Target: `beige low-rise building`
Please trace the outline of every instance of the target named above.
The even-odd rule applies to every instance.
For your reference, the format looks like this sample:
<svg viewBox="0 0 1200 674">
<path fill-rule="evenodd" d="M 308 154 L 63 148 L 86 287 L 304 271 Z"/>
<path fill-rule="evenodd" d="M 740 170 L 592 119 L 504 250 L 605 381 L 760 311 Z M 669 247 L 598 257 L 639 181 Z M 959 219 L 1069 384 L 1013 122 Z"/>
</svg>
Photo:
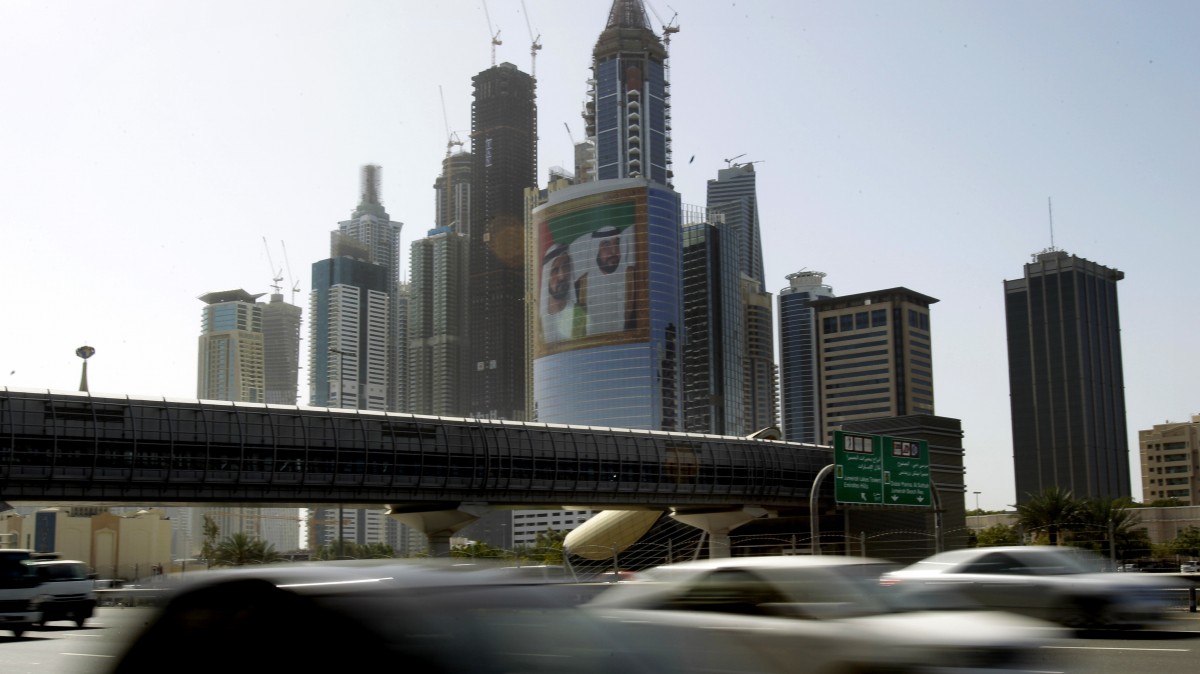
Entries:
<svg viewBox="0 0 1200 674">
<path fill-rule="evenodd" d="M 1200 415 L 1192 415 L 1190 422 L 1167 422 L 1139 432 L 1139 446 L 1144 499 L 1147 503 L 1164 499 L 1176 499 L 1183 505 L 1193 506 L 1200 505 Z"/>
<path fill-rule="evenodd" d="M 6 547 L 28 548 L 42 552 L 55 552 L 62 558 L 86 562 L 100 578 L 118 578 L 133 581 L 171 571 L 171 523 L 163 510 L 149 509 L 121 515 L 111 513 L 105 508 L 83 507 L 42 508 L 31 515 L 21 515 L 14 510 L 0 514 L 0 543 Z"/>
</svg>

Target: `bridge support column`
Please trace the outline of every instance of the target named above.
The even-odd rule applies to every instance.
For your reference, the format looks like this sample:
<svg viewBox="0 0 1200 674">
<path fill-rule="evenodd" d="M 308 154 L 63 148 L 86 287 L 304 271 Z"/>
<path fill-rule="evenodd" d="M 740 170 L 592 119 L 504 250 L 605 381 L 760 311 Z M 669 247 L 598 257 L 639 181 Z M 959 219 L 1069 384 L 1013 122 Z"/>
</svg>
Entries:
<svg viewBox="0 0 1200 674">
<path fill-rule="evenodd" d="M 757 506 L 745 506 L 739 510 L 697 512 L 677 511 L 672 513 L 672 518 L 685 524 L 699 528 L 706 532 L 709 538 L 709 557 L 714 558 L 725 558 L 730 556 L 730 532 L 748 522 L 769 516 L 769 511 Z"/>
<path fill-rule="evenodd" d="M 458 531 L 472 523 L 492 509 L 486 503 L 463 503 L 452 509 L 434 510 L 419 510 L 407 511 L 401 506 L 390 506 L 388 516 L 416 530 L 426 534 L 429 540 L 430 552 L 431 557 L 448 557 L 450 552 L 450 538 Z"/>
</svg>

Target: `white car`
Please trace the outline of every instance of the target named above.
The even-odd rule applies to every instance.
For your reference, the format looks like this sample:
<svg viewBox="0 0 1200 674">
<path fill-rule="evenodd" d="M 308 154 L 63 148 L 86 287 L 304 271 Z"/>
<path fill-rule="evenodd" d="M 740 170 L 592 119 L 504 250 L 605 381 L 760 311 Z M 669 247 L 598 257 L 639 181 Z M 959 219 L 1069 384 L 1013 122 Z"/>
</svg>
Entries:
<svg viewBox="0 0 1200 674">
<path fill-rule="evenodd" d="M 1180 573 L 1197 573 L 1200 569 L 1200 562 L 1194 561 L 1190 561 L 1180 564 Z"/>
<path fill-rule="evenodd" d="M 744 557 L 677 563 L 639 572 L 637 581 L 615 584 L 583 607 L 610 624 L 624 625 L 631 638 L 657 642 L 669 660 L 680 663 L 687 671 L 718 671 L 800 673 L 899 671 L 910 672 L 1010 672 L 1054 669 L 1053 651 L 1038 648 L 1066 635 L 1059 627 L 1029 618 L 992 612 L 902 610 L 890 604 L 878 582 L 879 574 L 897 565 L 878 560 L 838 556 Z"/>
<path fill-rule="evenodd" d="M 1154 574 L 1104 572 L 1107 560 L 1083 549 L 1055 546 L 1013 546 L 966 549 L 944 552 L 883 576 L 881 582 L 892 590 L 905 596 L 921 595 L 948 605 L 972 605 L 1022 614 L 1076 628 L 1135 628 L 1161 623 L 1175 598 L 1170 591 L 1181 587 L 1177 579 L 1164 578 Z"/>
</svg>

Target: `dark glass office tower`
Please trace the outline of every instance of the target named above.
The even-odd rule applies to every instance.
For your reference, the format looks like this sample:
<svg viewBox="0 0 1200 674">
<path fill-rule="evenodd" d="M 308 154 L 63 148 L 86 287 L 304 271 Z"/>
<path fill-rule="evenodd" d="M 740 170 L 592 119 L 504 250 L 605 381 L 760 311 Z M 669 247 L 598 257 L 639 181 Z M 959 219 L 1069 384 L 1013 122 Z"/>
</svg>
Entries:
<svg viewBox="0 0 1200 674">
<path fill-rule="evenodd" d="M 669 86 L 666 73 L 667 51 L 661 39 L 652 31 L 642 0 L 614 0 L 607 22 L 594 47 L 592 84 L 584 114 L 587 135 L 593 142 L 596 154 L 595 179 L 602 180 L 642 176 L 661 185 L 671 186 Z"/>
<path fill-rule="evenodd" d="M 818 333 L 816 322 L 816 311 L 812 305 L 815 300 L 834 296 L 832 288 L 824 283 L 825 273 L 817 271 L 802 271 L 787 275 L 789 286 L 779 291 L 780 381 L 782 427 L 783 439 L 796 442 L 818 443 L 823 441 L 820 431 L 821 421 L 821 399 L 819 385 Z"/>
<path fill-rule="evenodd" d="M 1024 267 L 1024 278 L 1004 281 L 1008 350 L 1011 414 L 1017 499 L 1021 502 L 1051 486 L 1070 490 L 1076 498 L 1131 496 L 1117 289 L 1124 273 L 1053 248 L 1037 255 Z"/>
<path fill-rule="evenodd" d="M 471 208 L 469 235 L 468 327 L 470 339 L 464 373 L 467 411 L 472 416 L 521 420 L 525 417 L 526 395 L 524 189 L 536 185 L 536 162 L 537 150 L 535 80 L 508 62 L 481 72 L 473 78 Z"/>
</svg>

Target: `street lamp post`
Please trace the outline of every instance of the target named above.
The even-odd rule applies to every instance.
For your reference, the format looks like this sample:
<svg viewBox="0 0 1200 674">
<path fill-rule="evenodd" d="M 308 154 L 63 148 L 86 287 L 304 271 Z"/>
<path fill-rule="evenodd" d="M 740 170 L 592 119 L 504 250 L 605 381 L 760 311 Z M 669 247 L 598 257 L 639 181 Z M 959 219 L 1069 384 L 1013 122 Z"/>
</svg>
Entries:
<svg viewBox="0 0 1200 674">
<path fill-rule="evenodd" d="M 345 382 L 343 365 L 345 353 L 341 350 L 336 348 L 330 348 L 329 351 L 338 356 L 338 379 L 339 383 L 338 404 L 338 408 L 345 408 Z M 338 551 L 338 557 L 341 557 L 343 534 L 343 509 L 339 503 L 337 514 L 337 526 L 336 530 Z"/>
</svg>

